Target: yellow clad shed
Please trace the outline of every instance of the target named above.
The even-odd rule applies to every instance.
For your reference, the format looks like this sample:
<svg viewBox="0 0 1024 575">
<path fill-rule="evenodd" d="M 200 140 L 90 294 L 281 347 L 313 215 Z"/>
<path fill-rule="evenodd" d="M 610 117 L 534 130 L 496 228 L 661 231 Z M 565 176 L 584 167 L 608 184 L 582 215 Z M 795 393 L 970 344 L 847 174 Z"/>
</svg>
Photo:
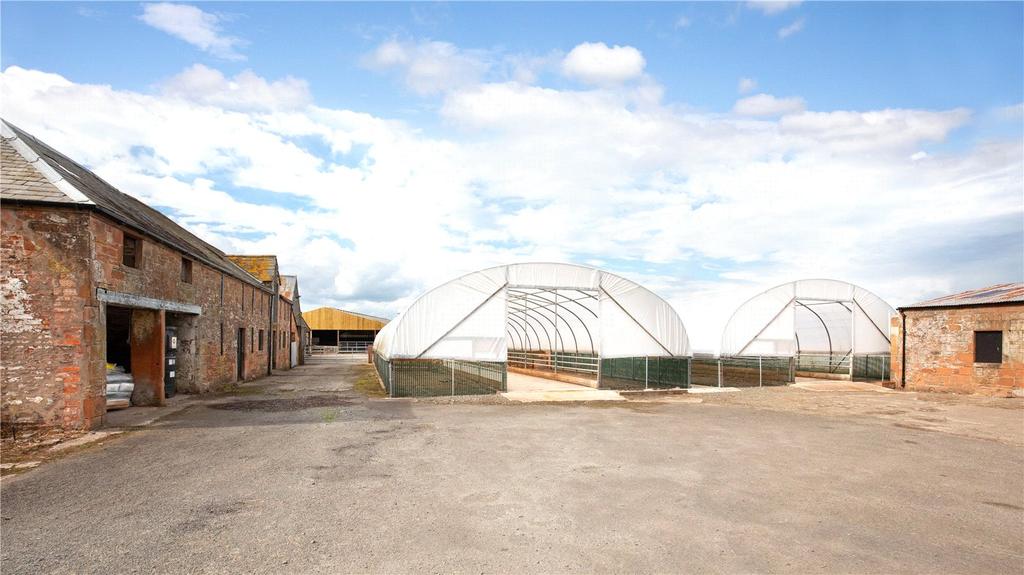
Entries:
<svg viewBox="0 0 1024 575">
<path fill-rule="evenodd" d="M 350 311 L 327 307 L 321 307 L 303 313 L 303 318 L 308 325 L 311 333 L 311 343 L 315 346 L 339 346 L 350 350 L 363 349 L 372 343 L 378 331 L 389 321 L 388 319 Z"/>
</svg>

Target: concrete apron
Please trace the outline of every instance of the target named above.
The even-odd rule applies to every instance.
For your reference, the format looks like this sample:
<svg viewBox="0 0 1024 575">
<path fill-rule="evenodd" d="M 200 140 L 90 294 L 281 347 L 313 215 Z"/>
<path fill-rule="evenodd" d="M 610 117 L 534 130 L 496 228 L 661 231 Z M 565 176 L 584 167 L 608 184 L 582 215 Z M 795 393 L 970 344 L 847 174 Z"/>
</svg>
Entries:
<svg viewBox="0 0 1024 575">
<path fill-rule="evenodd" d="M 849 391 L 885 393 L 900 393 L 894 390 L 875 384 L 863 382 L 806 380 L 802 378 L 797 378 L 797 381 L 791 386 L 793 387 L 809 391 L 823 391 L 836 392 Z"/>
<path fill-rule="evenodd" d="M 617 391 L 611 390 L 589 389 L 572 390 L 568 389 L 558 389 L 556 390 L 518 391 L 507 392 L 500 394 L 509 400 L 519 402 L 562 402 L 585 401 L 626 401 Z"/>
</svg>

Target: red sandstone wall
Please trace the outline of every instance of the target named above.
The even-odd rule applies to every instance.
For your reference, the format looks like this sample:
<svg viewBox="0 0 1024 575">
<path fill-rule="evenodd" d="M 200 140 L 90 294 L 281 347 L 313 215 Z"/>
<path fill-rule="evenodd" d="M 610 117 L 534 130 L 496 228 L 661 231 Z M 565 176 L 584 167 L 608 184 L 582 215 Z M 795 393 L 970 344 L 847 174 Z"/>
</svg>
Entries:
<svg viewBox="0 0 1024 575">
<path fill-rule="evenodd" d="M 273 343 L 275 347 L 275 369 L 290 369 L 290 344 L 295 324 L 291 304 L 285 300 L 279 297 L 277 300 L 277 321 L 274 330 L 274 334 Z"/>
<path fill-rule="evenodd" d="M 89 213 L 80 209 L 5 205 L 0 212 L 0 356 L 0 379 L 2 383 L 0 417 L 5 426 L 50 426 L 70 428 L 91 428 L 101 425 L 105 409 L 105 383 L 96 382 L 93 366 L 89 359 L 100 344 L 95 327 L 98 320 L 98 309 L 90 296 L 89 275 L 91 253 L 88 232 Z"/>
<path fill-rule="evenodd" d="M 1024 305 L 1004 305 L 948 309 L 906 310 L 906 390 L 972 393 L 996 396 L 1006 396 L 1024 388 Z M 974 364 L 974 331 L 1003 331 L 1003 362 L 999 364 Z M 893 320 L 892 339 L 892 378 L 895 385 L 899 385 L 903 355 L 900 321 L 898 317 Z"/>
<path fill-rule="evenodd" d="M 181 253 L 155 241 L 142 237 L 142 255 L 138 269 L 121 265 L 122 229 L 110 219 L 96 214 L 92 219 L 95 259 L 96 286 L 115 291 L 198 305 L 203 309 L 196 323 L 196 342 L 186 341 L 181 343 L 198 351 L 197 368 L 187 381 L 179 380 L 178 387 L 180 391 L 203 392 L 217 389 L 223 385 L 236 380 L 237 328 L 246 328 L 245 380 L 266 375 L 269 361 L 268 333 L 270 329 L 270 307 L 273 295 L 193 260 L 193 283 L 180 282 Z M 261 352 L 258 343 L 258 331 L 264 330 L 264 346 Z M 222 355 L 220 328 L 222 321 L 224 325 L 224 344 Z M 221 296 L 222 277 L 224 288 L 222 301 Z"/>
<path fill-rule="evenodd" d="M 213 390 L 236 380 L 236 334 L 239 327 L 246 328 L 245 380 L 260 377 L 268 372 L 271 345 L 270 307 L 279 299 L 274 295 L 193 260 L 193 283 L 180 282 L 181 253 L 143 235 L 138 268 L 122 266 L 123 229 L 110 218 L 85 209 L 4 204 L 0 232 L 0 321 L 0 375 L 2 382 L 0 416 L 6 427 L 12 420 L 20 425 L 94 429 L 102 424 L 105 408 L 106 323 L 103 304 L 96 300 L 96 288 L 201 306 L 203 313 L 180 334 L 182 352 L 195 354 L 180 366 L 178 390 L 197 392 Z M 146 403 L 162 402 L 162 381 L 155 366 L 162 358 L 162 327 L 157 326 L 144 355 Z M 265 330 L 263 350 L 258 349 L 258 330 Z M 163 313 L 169 326 L 182 319 Z M 282 353 L 282 365 L 286 369 L 289 355 Z M 222 353 L 220 325 L 224 324 Z"/>
</svg>

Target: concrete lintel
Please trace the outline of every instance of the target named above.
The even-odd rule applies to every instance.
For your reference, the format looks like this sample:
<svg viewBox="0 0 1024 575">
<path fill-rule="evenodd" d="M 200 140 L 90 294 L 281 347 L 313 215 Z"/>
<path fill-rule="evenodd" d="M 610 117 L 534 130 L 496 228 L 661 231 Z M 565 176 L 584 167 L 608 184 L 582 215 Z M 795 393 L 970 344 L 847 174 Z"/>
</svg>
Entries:
<svg viewBox="0 0 1024 575">
<path fill-rule="evenodd" d="M 130 294 L 110 291 L 102 288 L 97 288 L 97 299 L 107 303 L 129 307 L 161 310 L 198 315 L 201 315 L 201 306 L 152 298 Z"/>
</svg>

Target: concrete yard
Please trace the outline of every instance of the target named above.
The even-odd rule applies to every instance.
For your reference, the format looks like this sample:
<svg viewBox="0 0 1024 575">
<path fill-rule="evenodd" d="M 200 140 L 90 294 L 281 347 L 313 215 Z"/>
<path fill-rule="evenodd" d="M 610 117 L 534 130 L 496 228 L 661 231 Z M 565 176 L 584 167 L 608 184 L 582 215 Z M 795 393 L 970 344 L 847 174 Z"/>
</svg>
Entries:
<svg viewBox="0 0 1024 575">
<path fill-rule="evenodd" d="M 193 400 L 184 410 L 0 480 L 3 573 L 211 572 L 230 573 L 561 572 L 1018 573 L 1024 570 L 1024 414 L 1020 399 L 987 400 L 902 393 L 768 388 L 729 393 L 578 403 L 514 403 L 500 397 L 418 400 L 369 398 L 373 374 L 366 365 L 319 359 L 309 365 L 244 386 L 232 394 Z"/>
</svg>

